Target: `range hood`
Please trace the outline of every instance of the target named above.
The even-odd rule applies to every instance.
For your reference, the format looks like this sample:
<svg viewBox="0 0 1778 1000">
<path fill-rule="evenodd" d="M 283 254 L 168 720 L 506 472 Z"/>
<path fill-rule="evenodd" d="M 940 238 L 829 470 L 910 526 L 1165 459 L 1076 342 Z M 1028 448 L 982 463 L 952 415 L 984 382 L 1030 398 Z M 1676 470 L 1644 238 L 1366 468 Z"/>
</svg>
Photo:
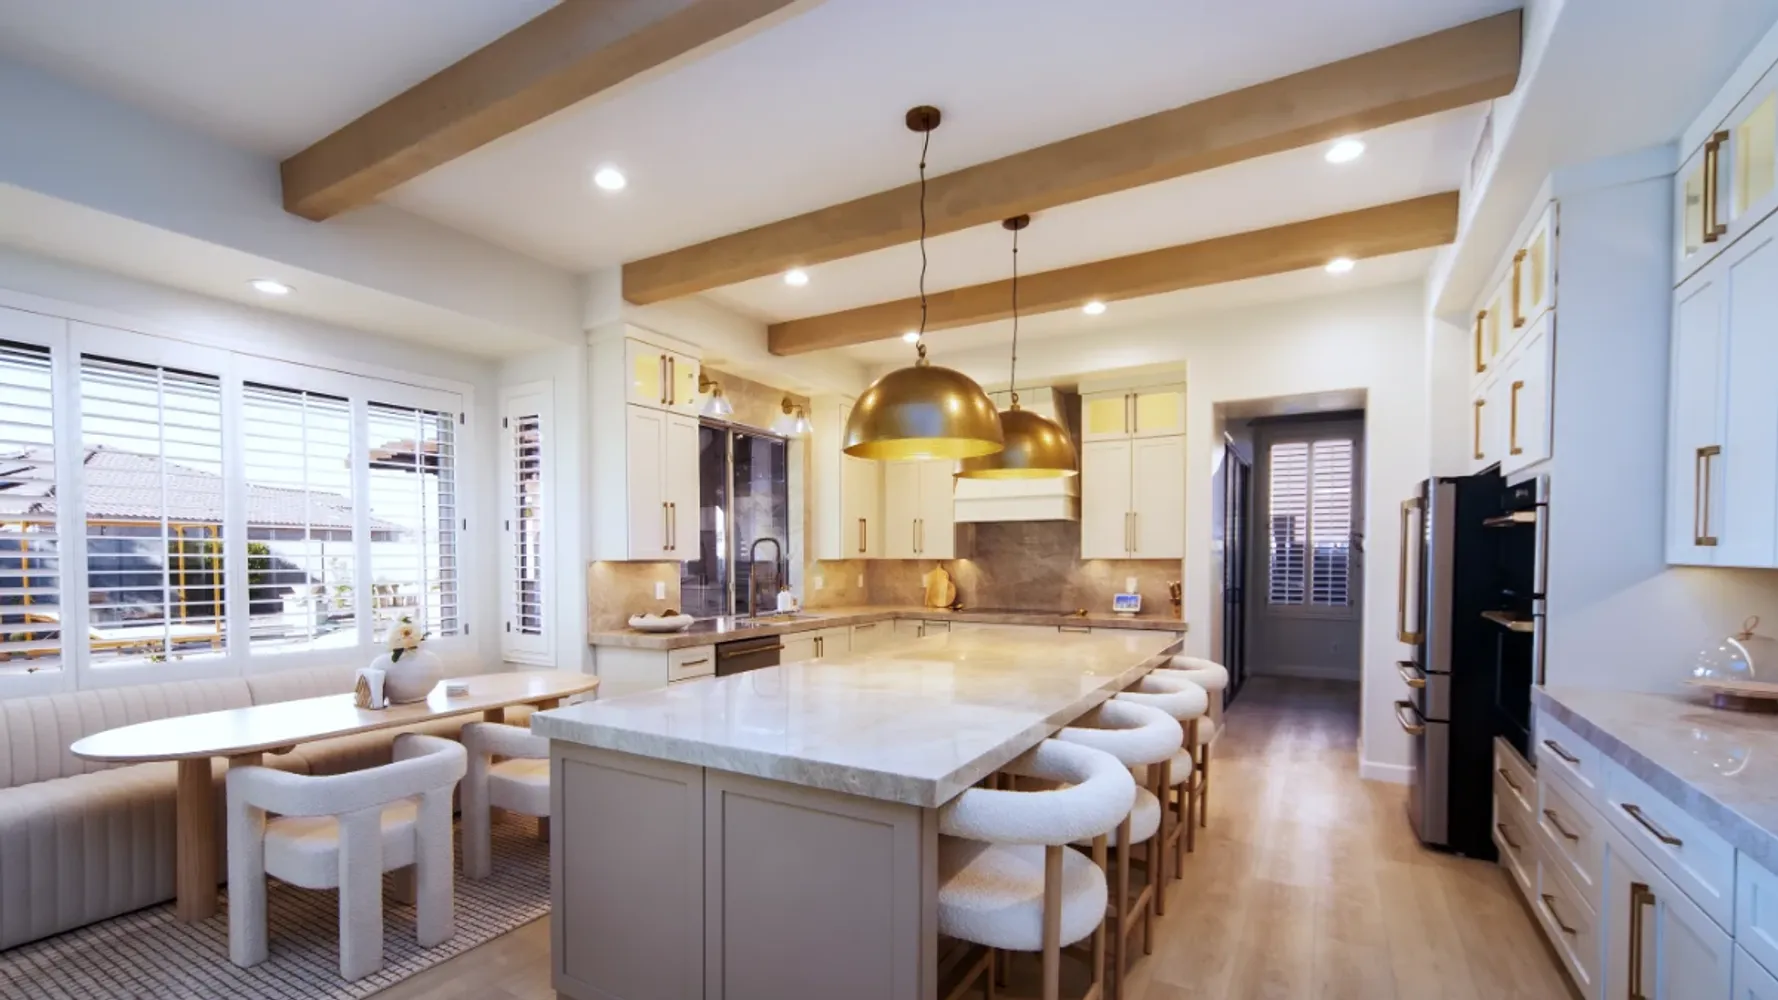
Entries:
<svg viewBox="0 0 1778 1000">
<path fill-rule="evenodd" d="M 1064 478 L 995 480 L 987 479 L 956 479 L 954 493 L 954 520 L 961 523 L 1024 521 L 1078 521 L 1080 517 L 1080 479 L 1078 475 Z M 1051 387 L 1020 389 L 1021 408 L 1054 420 L 1064 428 L 1073 428 L 1064 394 Z M 1010 408 L 1010 393 L 1002 391 L 989 394 L 999 409 Z"/>
</svg>

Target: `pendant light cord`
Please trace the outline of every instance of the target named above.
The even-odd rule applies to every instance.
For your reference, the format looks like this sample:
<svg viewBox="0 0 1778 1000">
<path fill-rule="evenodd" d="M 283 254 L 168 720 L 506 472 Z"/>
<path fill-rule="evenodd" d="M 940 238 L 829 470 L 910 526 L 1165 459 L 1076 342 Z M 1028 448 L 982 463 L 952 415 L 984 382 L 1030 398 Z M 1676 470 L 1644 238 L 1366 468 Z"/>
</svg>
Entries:
<svg viewBox="0 0 1778 1000">
<path fill-rule="evenodd" d="M 917 341 L 919 358 L 924 361 L 926 351 L 923 338 L 926 327 L 928 307 L 925 285 L 928 265 L 928 258 L 926 246 L 927 226 L 926 200 L 927 186 L 926 171 L 931 132 L 929 128 L 924 134 L 919 166 L 919 207 L 920 229 L 919 244 L 921 263 L 919 279 L 920 321 Z"/>
<path fill-rule="evenodd" d="M 1012 336 L 1011 369 L 1009 373 L 1009 385 L 1011 408 L 1018 409 L 1019 399 L 1016 387 L 1016 371 L 1019 315 L 1018 308 L 1018 263 L 1017 259 L 1019 231 L 1016 227 L 1013 231 L 1012 252 Z"/>
</svg>

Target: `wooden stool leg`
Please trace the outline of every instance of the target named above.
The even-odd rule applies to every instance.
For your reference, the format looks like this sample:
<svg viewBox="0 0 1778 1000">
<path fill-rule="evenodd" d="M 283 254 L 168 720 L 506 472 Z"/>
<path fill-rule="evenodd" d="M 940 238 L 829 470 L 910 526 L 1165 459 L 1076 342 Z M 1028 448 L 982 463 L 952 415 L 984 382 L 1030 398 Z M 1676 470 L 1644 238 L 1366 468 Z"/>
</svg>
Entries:
<svg viewBox="0 0 1778 1000">
<path fill-rule="evenodd" d="M 983 971 L 982 976 L 984 987 L 984 995 L 987 1000 L 996 1000 L 997 996 L 995 968 L 999 956 L 996 950 L 989 948 L 987 959 L 987 968 Z"/>
<path fill-rule="evenodd" d="M 1092 957 L 1091 982 L 1104 995 L 1106 952 L 1106 921 L 1102 919 L 1094 932 L 1092 948 Z M 1108 858 L 1108 837 L 1102 834 L 1093 839 L 1092 854 L 1093 863 L 1103 872 L 1107 872 Z"/>
<path fill-rule="evenodd" d="M 1160 804 L 1160 825 L 1154 838 L 1145 852 L 1149 863 L 1148 877 L 1154 889 L 1154 910 L 1164 916 L 1165 910 L 1164 888 L 1167 872 L 1168 852 L 1166 848 L 1170 825 L 1170 775 L 1171 760 L 1161 762 L 1157 769 L 1149 769 L 1156 777 L 1154 791 Z"/>
<path fill-rule="evenodd" d="M 1199 814 L 1198 818 L 1200 827 L 1207 827 L 1209 770 L 1210 758 L 1210 744 L 1204 744 L 1200 749 L 1201 761 L 1199 765 L 1200 779 L 1202 787 L 1200 792 L 1198 808 Z"/>
<path fill-rule="evenodd" d="M 1173 872 L 1175 879 L 1182 879 L 1186 856 L 1194 847 L 1195 818 L 1193 810 L 1195 775 L 1179 786 L 1178 794 L 1179 798 L 1178 806 L 1183 825 L 1182 830 L 1175 842 L 1175 864 Z"/>
<path fill-rule="evenodd" d="M 536 838 L 540 841 L 547 842 L 550 837 L 550 817 L 536 817 Z"/>
<path fill-rule="evenodd" d="M 1043 913 L 1042 1000 L 1060 1000 L 1060 936 L 1063 847 L 1058 845 L 1046 846 Z"/>
<path fill-rule="evenodd" d="M 1110 979 L 1116 995 L 1122 995 L 1127 964 L 1127 927 L 1129 899 L 1131 847 L 1131 821 L 1127 815 L 1118 827 L 1117 864 L 1113 904 L 1114 916 L 1113 963 L 1114 969 Z"/>
</svg>

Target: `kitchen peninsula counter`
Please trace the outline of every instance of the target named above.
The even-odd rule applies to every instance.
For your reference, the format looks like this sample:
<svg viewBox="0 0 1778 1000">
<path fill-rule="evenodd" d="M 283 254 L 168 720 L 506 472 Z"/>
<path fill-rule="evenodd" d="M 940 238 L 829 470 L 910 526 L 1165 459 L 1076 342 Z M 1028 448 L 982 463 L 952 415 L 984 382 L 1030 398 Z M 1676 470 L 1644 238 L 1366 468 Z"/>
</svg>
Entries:
<svg viewBox="0 0 1778 1000">
<path fill-rule="evenodd" d="M 1156 613 L 1121 615 L 1108 612 L 1065 612 L 978 610 L 908 606 L 827 607 L 801 612 L 787 620 L 766 614 L 758 624 L 734 616 L 699 620 L 683 632 L 653 633 L 630 628 L 593 631 L 588 634 L 589 645 L 658 650 L 677 649 L 745 638 L 783 635 L 818 629 L 907 619 L 1001 625 L 1054 626 L 1076 626 L 1183 633 L 1189 630 L 1186 622 L 1174 616 Z"/>
<path fill-rule="evenodd" d="M 900 639 L 872 650 L 704 680 L 535 714 L 532 730 L 552 740 L 552 959 L 557 992 L 578 999 L 865 996 L 930 1000 L 937 994 L 937 807 L 1163 663 L 1180 645 L 1171 631 L 1129 631 L 1032 636 L 982 630 Z"/>
</svg>

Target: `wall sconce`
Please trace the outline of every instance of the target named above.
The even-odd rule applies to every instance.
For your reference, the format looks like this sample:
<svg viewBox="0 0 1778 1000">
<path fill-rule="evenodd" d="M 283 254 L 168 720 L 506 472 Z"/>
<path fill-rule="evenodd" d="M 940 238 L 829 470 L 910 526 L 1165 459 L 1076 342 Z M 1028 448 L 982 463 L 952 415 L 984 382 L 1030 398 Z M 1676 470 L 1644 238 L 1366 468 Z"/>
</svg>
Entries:
<svg viewBox="0 0 1778 1000">
<path fill-rule="evenodd" d="M 727 399 L 719 382 L 706 376 L 700 368 L 698 383 L 698 392 L 708 394 L 700 409 L 702 415 L 718 418 L 726 418 L 732 415 L 734 411 L 731 402 Z"/>
<path fill-rule="evenodd" d="M 802 437 L 812 432 L 812 426 L 802 406 L 796 404 L 787 396 L 781 400 L 781 415 L 773 421 L 771 431 L 787 437 Z"/>
</svg>

